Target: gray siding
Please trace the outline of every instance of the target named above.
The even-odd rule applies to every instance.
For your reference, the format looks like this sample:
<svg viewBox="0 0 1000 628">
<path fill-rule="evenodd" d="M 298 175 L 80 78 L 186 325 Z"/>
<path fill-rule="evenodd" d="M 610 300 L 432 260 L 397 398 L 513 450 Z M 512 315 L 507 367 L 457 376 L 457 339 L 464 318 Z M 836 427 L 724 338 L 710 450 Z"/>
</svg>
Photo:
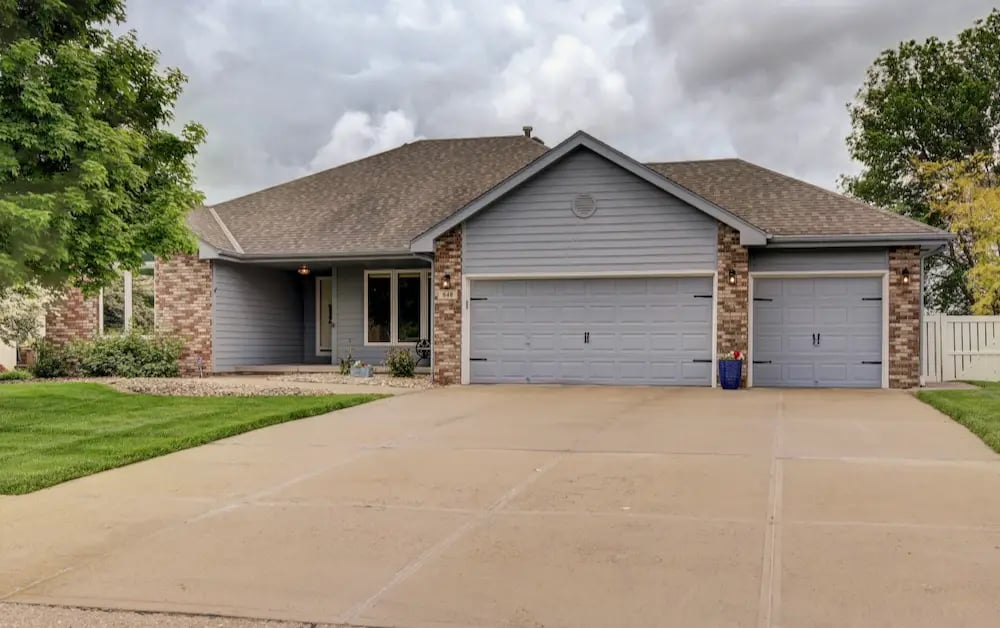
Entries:
<svg viewBox="0 0 1000 628">
<path fill-rule="evenodd" d="M 466 222 L 463 263 L 465 273 L 510 273 L 687 270 L 716 270 L 716 222 L 705 214 L 585 149 L 580 149 Z M 580 219 L 571 212 L 572 202 L 580 193 L 588 193 L 596 199 L 597 210 L 590 218 Z"/>
<path fill-rule="evenodd" d="M 336 362 L 350 354 L 353 359 L 380 365 L 384 360 L 388 347 L 365 347 L 364 342 L 364 269 L 391 268 L 427 268 L 426 264 L 401 261 L 391 265 L 345 266 L 338 267 L 333 271 L 336 276 L 336 331 L 337 345 L 335 353 L 337 357 Z M 304 319 L 303 350 L 304 360 L 308 363 L 330 363 L 332 357 L 328 355 L 316 356 L 315 280 L 307 285 L 304 301 L 303 314 Z"/>
<path fill-rule="evenodd" d="M 292 271 L 242 265 L 216 261 L 214 266 L 213 333 L 213 361 L 215 371 L 227 371 L 242 365 L 296 363 L 302 359 L 303 311 L 302 291 L 304 282 Z"/>
<path fill-rule="evenodd" d="M 778 250 L 751 250 L 750 259 L 750 269 L 754 272 L 788 272 L 851 271 L 888 270 L 888 251 L 883 248 L 870 248 L 868 249 L 831 249 L 809 250 L 786 249 Z"/>
</svg>

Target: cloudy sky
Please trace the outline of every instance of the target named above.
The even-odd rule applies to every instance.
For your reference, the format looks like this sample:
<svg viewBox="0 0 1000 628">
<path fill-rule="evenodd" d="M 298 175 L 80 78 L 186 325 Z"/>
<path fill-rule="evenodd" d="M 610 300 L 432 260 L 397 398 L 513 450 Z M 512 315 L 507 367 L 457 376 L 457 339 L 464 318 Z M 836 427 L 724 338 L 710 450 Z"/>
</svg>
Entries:
<svg viewBox="0 0 1000 628">
<path fill-rule="evenodd" d="M 989 11 L 995 0 L 699 0 L 128 0 L 128 24 L 148 46 L 160 50 L 164 63 L 181 68 L 191 79 L 177 110 L 179 120 L 198 120 L 210 133 L 198 161 L 199 183 L 213 203 L 420 138 L 519 133 L 527 123 L 551 146 L 580 127 L 643 161 L 737 156 L 834 188 L 839 175 L 856 170 L 844 150 L 849 121 L 845 108 L 877 53 L 907 38 L 950 37 Z"/>
</svg>

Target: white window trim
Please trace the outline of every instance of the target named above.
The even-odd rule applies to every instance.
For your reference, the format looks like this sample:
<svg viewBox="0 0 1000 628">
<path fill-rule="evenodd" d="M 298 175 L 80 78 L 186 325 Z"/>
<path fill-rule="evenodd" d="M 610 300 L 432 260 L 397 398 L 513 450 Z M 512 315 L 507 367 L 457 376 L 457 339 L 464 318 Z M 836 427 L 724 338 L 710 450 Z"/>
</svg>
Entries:
<svg viewBox="0 0 1000 628">
<path fill-rule="evenodd" d="M 364 271 L 363 292 L 363 311 L 362 330 L 364 346 L 379 347 L 414 347 L 416 342 L 398 342 L 398 279 L 401 274 L 405 276 L 420 276 L 420 338 L 428 338 L 429 322 L 427 312 L 427 304 L 429 297 L 428 285 L 429 269 L 404 269 L 373 269 Z M 390 277 L 390 342 L 369 342 L 368 337 L 368 307 L 368 281 L 370 276 Z"/>
</svg>

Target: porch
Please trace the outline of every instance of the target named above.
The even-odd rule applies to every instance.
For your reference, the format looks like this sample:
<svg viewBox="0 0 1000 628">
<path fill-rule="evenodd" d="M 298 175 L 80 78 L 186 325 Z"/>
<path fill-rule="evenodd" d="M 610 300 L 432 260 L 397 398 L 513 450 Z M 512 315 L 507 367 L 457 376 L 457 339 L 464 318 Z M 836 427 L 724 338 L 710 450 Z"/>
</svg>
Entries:
<svg viewBox="0 0 1000 628">
<path fill-rule="evenodd" d="M 393 259 L 359 259 L 343 262 L 290 260 L 286 262 L 249 263 L 215 260 L 213 264 L 212 360 L 215 373 L 318 373 L 339 371 L 340 360 L 361 361 L 379 368 L 391 348 L 415 349 L 417 342 L 431 337 L 431 263 L 419 258 L 401 256 Z M 430 373 L 429 359 L 418 363 L 418 372 Z"/>
</svg>

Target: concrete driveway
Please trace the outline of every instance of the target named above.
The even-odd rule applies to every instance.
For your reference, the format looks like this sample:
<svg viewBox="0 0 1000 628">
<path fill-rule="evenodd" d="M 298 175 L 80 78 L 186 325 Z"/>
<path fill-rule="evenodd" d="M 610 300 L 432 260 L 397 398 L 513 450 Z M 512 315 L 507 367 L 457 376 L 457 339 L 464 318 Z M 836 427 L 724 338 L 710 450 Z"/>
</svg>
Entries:
<svg viewBox="0 0 1000 628">
<path fill-rule="evenodd" d="M 258 431 L 21 497 L 0 498 L 0 597 L 9 602 L 160 611 L 372 626 L 787 626 L 996 626 L 1000 600 L 1000 459 L 965 430 L 903 392 L 807 391 L 560 387 L 462 387 L 417 393 Z M 0 605 L 9 625 L 46 625 L 65 610 Z M 221 625 L 219 618 L 194 618 L 183 625 Z"/>
</svg>

